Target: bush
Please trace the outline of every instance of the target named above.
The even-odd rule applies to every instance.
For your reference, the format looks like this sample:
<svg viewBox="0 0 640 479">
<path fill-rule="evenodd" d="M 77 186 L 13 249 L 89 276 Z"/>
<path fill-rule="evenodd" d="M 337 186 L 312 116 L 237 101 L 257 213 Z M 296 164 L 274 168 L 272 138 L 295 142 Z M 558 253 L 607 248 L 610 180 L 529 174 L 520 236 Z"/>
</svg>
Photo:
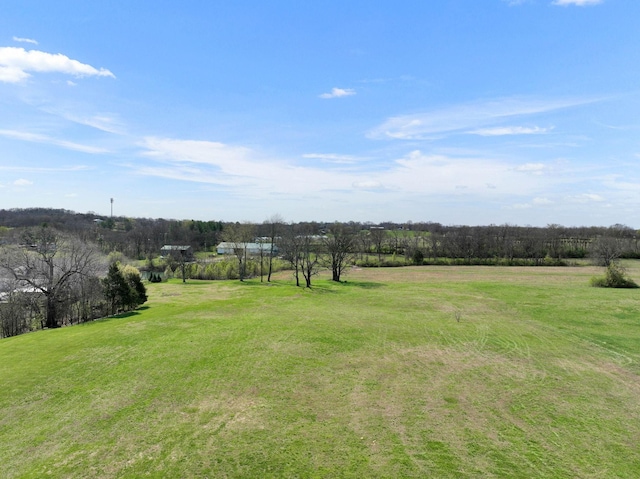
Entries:
<svg viewBox="0 0 640 479">
<path fill-rule="evenodd" d="M 639 288 L 638 284 L 629 278 L 626 277 L 626 273 L 624 269 L 620 264 L 612 263 L 607 267 L 605 277 L 595 277 L 590 280 L 590 284 L 594 287 L 613 288 Z"/>
</svg>

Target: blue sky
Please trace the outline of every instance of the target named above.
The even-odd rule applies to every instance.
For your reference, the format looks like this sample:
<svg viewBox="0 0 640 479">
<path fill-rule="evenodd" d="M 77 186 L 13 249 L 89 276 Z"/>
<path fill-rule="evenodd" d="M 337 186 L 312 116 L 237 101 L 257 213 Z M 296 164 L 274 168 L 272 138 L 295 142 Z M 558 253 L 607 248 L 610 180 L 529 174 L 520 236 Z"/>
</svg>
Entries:
<svg viewBox="0 0 640 479">
<path fill-rule="evenodd" d="M 437 221 L 445 224 L 598 225 L 624 224 L 640 228 L 640 3 L 636 0 L 585 0 L 315 1 L 84 1 L 3 0 L 0 18 L 0 208 L 51 207 L 108 214 L 114 197 L 114 214 L 139 217 L 261 222 L 277 213 L 288 221 Z"/>
</svg>

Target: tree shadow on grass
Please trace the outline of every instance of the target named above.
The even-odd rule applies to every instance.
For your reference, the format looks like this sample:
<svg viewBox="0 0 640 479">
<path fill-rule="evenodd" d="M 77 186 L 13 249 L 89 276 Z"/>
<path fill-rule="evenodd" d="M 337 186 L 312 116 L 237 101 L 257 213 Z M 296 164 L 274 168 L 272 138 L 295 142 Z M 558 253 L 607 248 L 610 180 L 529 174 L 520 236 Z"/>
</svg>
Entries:
<svg viewBox="0 0 640 479">
<path fill-rule="evenodd" d="M 136 316 L 141 314 L 140 311 L 146 310 L 150 308 L 149 306 L 142 306 L 132 311 L 123 312 L 118 314 L 106 316 L 83 322 L 82 322 L 70 326 L 89 326 L 97 324 L 105 321 L 109 321 L 113 319 L 123 319 Z"/>
<path fill-rule="evenodd" d="M 340 293 L 345 288 L 377 289 L 386 286 L 382 283 L 378 283 L 362 281 L 355 281 L 345 280 L 338 282 L 328 280 L 323 282 L 313 283 L 310 289 L 323 293 L 329 293 L 333 294 Z"/>
<path fill-rule="evenodd" d="M 110 317 L 109 319 L 120 319 L 127 318 L 139 315 L 141 313 L 137 310 L 133 311 L 130 311 L 118 314 Z"/>
<path fill-rule="evenodd" d="M 340 292 L 340 287 L 353 287 L 365 289 L 375 289 L 387 286 L 383 283 L 360 281 L 344 280 L 339 282 L 335 282 L 327 279 L 321 279 L 313 281 L 309 289 L 304 284 L 304 279 L 298 287 L 295 282 L 289 281 L 278 280 L 271 282 L 261 282 L 258 280 L 252 279 L 237 283 L 242 287 L 249 287 L 253 288 L 260 287 L 271 287 L 298 288 L 309 291 L 314 291 L 318 293 L 336 294 Z"/>
<path fill-rule="evenodd" d="M 147 310 L 150 308 L 148 305 L 144 305 L 139 307 L 134 310 L 129 311 L 120 313 L 113 316 L 110 317 L 112 318 L 127 318 L 139 315 L 143 311 Z"/>
<path fill-rule="evenodd" d="M 346 280 L 339 283 L 346 287 L 356 287 L 364 289 L 376 289 L 381 288 L 386 286 L 385 284 L 381 283 L 370 282 L 364 281 L 356 281 Z"/>
</svg>

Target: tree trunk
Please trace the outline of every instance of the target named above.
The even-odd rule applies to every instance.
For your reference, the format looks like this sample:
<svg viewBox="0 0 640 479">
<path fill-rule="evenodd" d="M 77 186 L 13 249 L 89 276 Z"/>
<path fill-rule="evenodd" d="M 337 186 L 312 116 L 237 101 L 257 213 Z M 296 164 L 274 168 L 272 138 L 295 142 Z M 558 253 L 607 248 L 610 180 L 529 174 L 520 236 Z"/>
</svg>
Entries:
<svg viewBox="0 0 640 479">
<path fill-rule="evenodd" d="M 46 297 L 46 318 L 45 327 L 53 329 L 59 327 L 57 320 L 56 301 L 55 296 L 49 293 Z"/>
<path fill-rule="evenodd" d="M 271 282 L 272 269 L 274 245 L 274 240 L 272 237 L 271 243 L 269 257 L 268 271 L 267 282 Z"/>
</svg>

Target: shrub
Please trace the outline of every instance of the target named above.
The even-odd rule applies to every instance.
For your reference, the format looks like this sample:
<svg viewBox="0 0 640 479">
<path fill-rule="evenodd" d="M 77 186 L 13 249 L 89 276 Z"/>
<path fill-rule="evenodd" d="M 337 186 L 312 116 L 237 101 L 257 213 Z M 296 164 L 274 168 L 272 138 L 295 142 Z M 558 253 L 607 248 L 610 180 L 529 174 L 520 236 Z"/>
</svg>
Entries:
<svg viewBox="0 0 640 479">
<path fill-rule="evenodd" d="M 591 286 L 595 287 L 618 288 L 639 288 L 638 284 L 629 278 L 626 277 L 626 273 L 623 267 L 616 263 L 610 263 L 606 270 L 605 277 L 595 277 L 590 280 Z"/>
</svg>

